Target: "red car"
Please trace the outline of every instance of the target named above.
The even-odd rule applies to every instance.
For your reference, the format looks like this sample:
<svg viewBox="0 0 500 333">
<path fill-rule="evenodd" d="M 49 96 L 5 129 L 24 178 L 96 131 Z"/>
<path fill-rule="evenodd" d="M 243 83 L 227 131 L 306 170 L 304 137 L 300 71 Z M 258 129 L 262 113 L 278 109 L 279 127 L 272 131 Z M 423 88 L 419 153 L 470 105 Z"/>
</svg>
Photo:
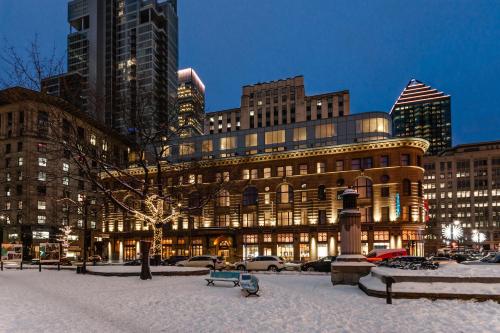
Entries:
<svg viewBox="0 0 500 333">
<path fill-rule="evenodd" d="M 407 254 L 406 249 L 376 249 L 367 254 L 367 259 L 368 261 L 374 263 L 384 260 L 390 259 L 395 257 L 406 256 L 407 256 Z"/>
</svg>

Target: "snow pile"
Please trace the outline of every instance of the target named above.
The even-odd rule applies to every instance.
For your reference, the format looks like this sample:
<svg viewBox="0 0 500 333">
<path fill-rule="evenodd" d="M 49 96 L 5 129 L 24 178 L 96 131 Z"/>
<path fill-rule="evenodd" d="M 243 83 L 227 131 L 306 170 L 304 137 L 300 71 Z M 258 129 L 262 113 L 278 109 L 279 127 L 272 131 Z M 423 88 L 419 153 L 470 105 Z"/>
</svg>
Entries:
<svg viewBox="0 0 500 333">
<path fill-rule="evenodd" d="M 451 283 L 435 282 L 431 283 L 421 282 L 403 282 L 392 284 L 392 291 L 395 292 L 422 293 L 438 293 L 457 294 L 480 295 L 500 295 L 500 283 Z M 360 278 L 360 281 L 367 289 L 386 292 L 386 285 L 378 278 L 370 275 Z"/>
<path fill-rule="evenodd" d="M 453 264 L 441 265 L 437 270 L 406 270 L 381 266 L 372 269 L 372 271 L 382 275 L 403 276 L 440 276 L 463 277 L 500 277 L 500 265 L 473 265 Z"/>
<path fill-rule="evenodd" d="M 213 287 L 207 287 L 203 276 L 177 277 L 155 277 L 151 280 L 142 281 L 137 277 L 108 277 L 75 274 L 69 271 L 32 271 L 6 270 L 0 273 L 0 299 L 3 305 L 0 314 L 0 332 L 228 332 L 452 332 L 491 332 L 500 330 L 500 306 L 494 302 L 447 301 L 413 300 L 394 299 L 394 305 L 385 305 L 385 299 L 368 297 L 357 287 L 331 285 L 330 276 L 320 275 L 259 275 L 261 291 L 261 297 L 245 298 L 238 287 L 223 284 Z"/>
</svg>

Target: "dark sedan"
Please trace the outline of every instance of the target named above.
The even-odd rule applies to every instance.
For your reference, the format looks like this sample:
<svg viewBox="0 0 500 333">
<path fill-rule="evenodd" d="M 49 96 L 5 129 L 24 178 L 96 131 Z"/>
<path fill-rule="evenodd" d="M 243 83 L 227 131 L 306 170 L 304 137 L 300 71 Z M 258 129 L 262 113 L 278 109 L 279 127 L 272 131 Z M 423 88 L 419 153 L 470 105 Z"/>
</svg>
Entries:
<svg viewBox="0 0 500 333">
<path fill-rule="evenodd" d="M 185 260 L 187 260 L 190 258 L 187 256 L 170 256 L 168 259 L 164 260 L 164 265 L 174 265 L 178 262 Z"/>
<path fill-rule="evenodd" d="M 334 256 L 327 256 L 315 261 L 310 261 L 303 264 L 302 263 L 301 270 L 304 271 L 308 271 L 327 272 L 331 272 L 331 265 L 332 261 L 334 261 L 336 257 Z"/>
</svg>

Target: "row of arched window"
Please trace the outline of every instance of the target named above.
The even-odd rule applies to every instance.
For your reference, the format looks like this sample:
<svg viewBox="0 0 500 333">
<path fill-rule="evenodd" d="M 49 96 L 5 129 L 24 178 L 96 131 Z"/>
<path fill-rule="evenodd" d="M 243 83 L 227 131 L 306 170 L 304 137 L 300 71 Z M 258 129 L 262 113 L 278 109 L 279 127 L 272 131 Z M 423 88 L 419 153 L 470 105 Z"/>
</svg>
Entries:
<svg viewBox="0 0 500 333">
<path fill-rule="evenodd" d="M 360 177 L 356 179 L 353 187 L 357 190 L 360 199 L 372 198 L 373 194 L 373 183 L 368 177 Z M 278 186 L 276 193 L 276 200 L 278 204 L 292 203 L 294 199 L 294 191 L 292 185 L 284 183 Z M 258 201 L 258 192 L 257 188 L 253 186 L 249 186 L 243 191 L 242 205 L 245 206 L 257 205 Z M 224 189 L 219 192 L 217 199 L 217 206 L 226 207 L 230 205 L 230 193 Z M 411 196 L 412 194 L 411 180 L 405 178 L 402 183 L 402 195 L 407 196 Z M 326 188 L 325 185 L 320 185 L 317 192 L 318 200 L 327 200 Z M 190 207 L 196 207 L 200 200 L 199 196 L 196 192 L 190 195 L 189 203 Z M 418 185 L 418 195 L 422 197 L 422 184 L 419 180 Z"/>
</svg>

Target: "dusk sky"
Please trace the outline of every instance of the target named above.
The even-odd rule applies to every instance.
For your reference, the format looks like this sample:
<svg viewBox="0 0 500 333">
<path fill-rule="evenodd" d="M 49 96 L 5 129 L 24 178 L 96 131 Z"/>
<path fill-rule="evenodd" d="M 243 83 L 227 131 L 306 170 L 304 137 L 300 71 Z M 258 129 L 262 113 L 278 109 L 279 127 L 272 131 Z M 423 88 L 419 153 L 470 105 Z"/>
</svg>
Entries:
<svg viewBox="0 0 500 333">
<path fill-rule="evenodd" d="M 375 110 L 388 111 L 404 87 L 412 77 L 452 95 L 453 144 L 500 139 L 500 104 L 498 100 L 500 93 L 500 1 L 398 1 L 268 0 L 179 0 L 179 23 L 180 67 L 194 67 L 207 87 L 207 112 L 239 106 L 242 85 L 300 75 L 304 75 L 307 95 L 325 92 L 349 89 L 351 94 L 351 109 L 354 113 Z M 0 35 L 19 47 L 24 47 L 37 32 L 41 42 L 49 49 L 54 43 L 62 55 L 66 46 L 66 35 L 69 29 L 66 20 L 67 0 L 0 0 Z"/>
</svg>

